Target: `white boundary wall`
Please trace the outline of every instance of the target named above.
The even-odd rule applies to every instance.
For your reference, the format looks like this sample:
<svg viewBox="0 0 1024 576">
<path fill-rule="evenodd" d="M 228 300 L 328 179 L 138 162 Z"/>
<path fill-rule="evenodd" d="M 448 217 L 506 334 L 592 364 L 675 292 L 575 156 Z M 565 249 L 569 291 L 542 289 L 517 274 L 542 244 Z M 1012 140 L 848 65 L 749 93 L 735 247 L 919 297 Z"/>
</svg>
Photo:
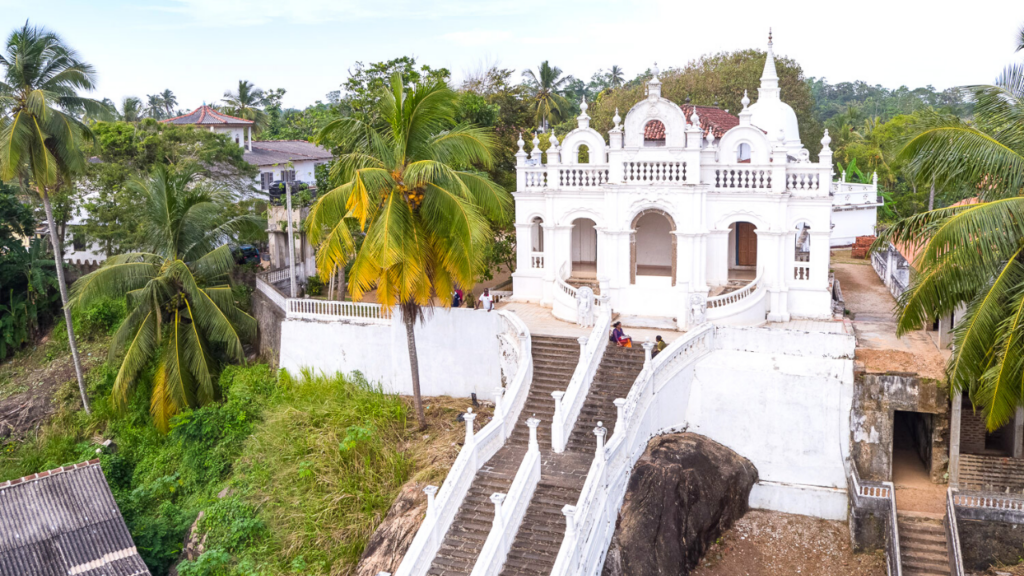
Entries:
<svg viewBox="0 0 1024 576">
<path fill-rule="evenodd" d="M 413 393 L 406 335 L 400 312 L 396 311 L 390 322 L 385 324 L 340 318 L 329 321 L 322 321 L 288 318 L 281 325 L 281 346 L 279 366 L 293 372 L 306 368 L 326 373 L 360 371 L 371 381 L 381 383 L 387 391 L 407 395 Z M 424 322 L 417 323 L 415 330 L 421 380 L 421 393 L 425 396 L 446 395 L 456 397 L 467 397 L 474 392 L 482 399 L 493 400 L 496 388 L 501 385 L 501 361 L 498 335 L 503 330 L 499 313 L 462 309 L 435 308 Z"/>
</svg>

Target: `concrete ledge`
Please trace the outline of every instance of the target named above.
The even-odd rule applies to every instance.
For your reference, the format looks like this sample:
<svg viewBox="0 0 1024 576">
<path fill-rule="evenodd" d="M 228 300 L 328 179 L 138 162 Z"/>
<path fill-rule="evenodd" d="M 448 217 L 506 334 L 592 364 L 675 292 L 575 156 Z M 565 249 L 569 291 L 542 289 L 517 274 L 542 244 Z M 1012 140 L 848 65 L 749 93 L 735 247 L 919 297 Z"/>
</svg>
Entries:
<svg viewBox="0 0 1024 576">
<path fill-rule="evenodd" d="M 754 485 L 751 491 L 748 503 L 751 508 L 768 510 L 816 517 L 828 520 L 846 520 L 848 512 L 847 493 L 845 489 L 795 484 L 785 484 L 762 481 Z"/>
<path fill-rule="evenodd" d="M 785 338 L 780 338 L 780 329 L 764 327 L 718 327 L 716 335 L 716 346 L 720 349 L 750 352 L 836 359 L 853 359 L 857 340 L 851 335 L 839 333 L 805 332 L 794 330 L 784 330 Z"/>
</svg>

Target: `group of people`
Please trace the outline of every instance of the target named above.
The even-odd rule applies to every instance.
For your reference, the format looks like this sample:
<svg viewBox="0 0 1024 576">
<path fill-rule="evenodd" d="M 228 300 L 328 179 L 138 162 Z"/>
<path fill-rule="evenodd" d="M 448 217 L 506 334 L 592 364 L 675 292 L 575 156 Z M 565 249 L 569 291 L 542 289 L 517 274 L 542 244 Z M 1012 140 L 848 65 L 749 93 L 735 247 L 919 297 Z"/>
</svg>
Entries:
<svg viewBox="0 0 1024 576">
<path fill-rule="evenodd" d="M 613 328 L 608 341 L 615 343 L 618 347 L 632 348 L 632 338 L 624 333 L 621 323 L 617 321 L 613 324 Z M 667 344 L 659 334 L 655 339 L 655 345 L 651 356 L 654 357 L 667 347 Z"/>
<path fill-rule="evenodd" d="M 489 312 L 494 310 L 494 305 L 493 298 L 490 294 L 489 289 L 485 289 L 483 293 L 478 299 L 473 309 L 483 309 Z M 455 308 L 462 306 L 464 299 L 464 294 L 461 288 L 456 287 L 452 296 L 452 307 Z"/>
</svg>

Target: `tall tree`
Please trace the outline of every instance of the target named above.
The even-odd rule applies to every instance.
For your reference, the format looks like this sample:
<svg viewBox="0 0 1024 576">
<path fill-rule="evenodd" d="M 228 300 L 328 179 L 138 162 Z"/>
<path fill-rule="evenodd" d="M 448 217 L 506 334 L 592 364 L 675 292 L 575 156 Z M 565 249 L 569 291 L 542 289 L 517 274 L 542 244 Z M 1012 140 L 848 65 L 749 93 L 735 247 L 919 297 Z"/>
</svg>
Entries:
<svg viewBox="0 0 1024 576">
<path fill-rule="evenodd" d="M 166 117 L 170 118 L 174 116 L 174 108 L 178 103 L 177 99 L 173 92 L 169 89 L 165 89 L 160 95 L 161 100 L 163 104 Z"/>
<path fill-rule="evenodd" d="M 613 65 L 609 70 L 608 75 L 608 81 L 609 85 L 616 88 L 621 87 L 624 82 L 624 73 L 622 69 L 617 65 Z"/>
<path fill-rule="evenodd" d="M 80 278 L 72 287 L 72 305 L 81 309 L 100 297 L 127 298 L 129 314 L 111 341 L 110 357 L 124 355 L 111 392 L 116 403 L 124 406 L 141 370 L 158 354 L 158 364 L 151 393 L 150 410 L 159 429 L 167 431 L 170 417 L 185 409 L 201 406 L 215 399 L 217 374 L 223 361 L 244 361 L 243 342 L 253 338 L 257 322 L 235 306 L 227 275 L 235 264 L 229 245 L 222 240 L 259 223 L 248 217 L 225 218 L 224 214 L 235 201 L 235 195 L 201 180 L 198 168 L 183 168 L 173 172 L 158 165 L 149 178 L 131 181 L 137 195 L 143 199 L 139 214 L 148 240 L 147 250 L 109 257 L 100 269 Z"/>
<path fill-rule="evenodd" d="M 375 288 L 377 299 L 387 310 L 398 304 L 406 331 L 417 417 L 421 428 L 425 426 L 414 327 L 435 295 L 444 307 L 450 305 L 454 285 L 472 286 L 491 232 L 486 218 L 503 219 L 511 205 L 511 197 L 484 174 L 465 168 L 473 165 L 490 166 L 495 138 L 491 129 L 454 124 L 459 97 L 442 82 L 423 83 L 406 92 L 402 76 L 393 74 L 389 90 L 382 91 L 375 100 L 377 123 L 368 123 L 352 116 L 333 121 L 321 131 L 320 139 L 330 138 L 353 152 L 341 155 L 333 165 L 331 179 L 337 187 L 324 194 L 311 209 L 306 226 L 311 242 L 318 246 L 317 267 L 325 281 L 330 273 L 353 259 L 348 280 L 354 299 L 366 292 Z M 358 250 L 351 226 L 366 233 Z"/>
<path fill-rule="evenodd" d="M 1024 405 L 1024 193 L 1024 63 L 1008 66 L 993 84 L 967 87 L 976 105 L 973 122 L 937 112 L 920 113 L 921 121 L 902 153 L 923 182 L 934 181 L 939 188 L 965 188 L 981 194 L 982 203 L 935 209 L 900 221 L 878 238 L 876 246 L 892 241 L 924 245 L 914 264 L 917 271 L 899 302 L 898 334 L 904 334 L 966 305 L 966 312 L 954 330 L 954 347 L 946 368 L 952 392 L 965 391 L 976 406 L 981 406 L 989 430 L 995 430 L 1010 420 L 1019 406 Z"/>
<path fill-rule="evenodd" d="M 223 100 L 225 104 L 224 113 L 254 122 L 252 130 L 254 134 L 261 132 L 269 126 L 269 117 L 263 109 L 264 103 L 264 94 L 262 90 L 254 86 L 251 82 L 240 80 L 236 91 L 226 91 Z"/>
<path fill-rule="evenodd" d="M 85 159 L 80 145 L 81 139 L 91 137 L 90 129 L 73 115 L 71 111 L 83 111 L 96 117 L 106 116 L 109 112 L 101 102 L 80 96 L 79 91 L 94 89 L 94 68 L 85 62 L 54 33 L 26 23 L 9 35 L 0 63 L 4 70 L 4 78 L 0 86 L 0 109 L 5 113 L 0 122 L 0 179 L 18 178 L 30 181 L 43 202 L 54 252 L 59 285 L 72 355 L 84 410 L 90 412 L 72 321 L 62 263 L 63 246 L 58 234 L 50 197 L 51 193 L 69 185 L 71 178 L 85 170 Z"/>
<path fill-rule="evenodd" d="M 139 98 L 131 96 L 123 98 L 121 109 L 121 118 L 126 122 L 134 124 L 142 118 L 143 111 L 142 102 Z"/>
<path fill-rule="evenodd" d="M 146 113 L 151 118 L 159 120 L 164 118 L 165 107 L 163 98 L 159 93 L 154 95 L 147 95 Z"/>
<path fill-rule="evenodd" d="M 541 64 L 536 72 L 528 69 L 523 72 L 525 82 L 531 91 L 534 101 L 534 114 L 535 120 L 539 126 L 543 126 L 545 122 L 556 124 L 566 119 L 568 103 L 559 93 L 571 81 L 571 77 L 563 77 L 561 68 L 550 66 L 549 61 L 545 60 Z"/>
</svg>

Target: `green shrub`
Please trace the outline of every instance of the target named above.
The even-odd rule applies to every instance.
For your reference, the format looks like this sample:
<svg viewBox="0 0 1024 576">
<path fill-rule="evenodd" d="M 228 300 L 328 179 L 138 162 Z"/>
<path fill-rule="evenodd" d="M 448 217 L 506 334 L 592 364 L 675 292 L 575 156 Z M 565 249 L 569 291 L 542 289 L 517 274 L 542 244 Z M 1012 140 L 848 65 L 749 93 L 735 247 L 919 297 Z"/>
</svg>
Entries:
<svg viewBox="0 0 1024 576">
<path fill-rule="evenodd" d="M 76 334 L 88 339 L 93 339 L 102 335 L 112 335 L 127 315 L 125 299 L 117 299 L 105 298 L 95 302 L 85 309 L 73 312 L 73 320 L 75 324 Z"/>
<path fill-rule="evenodd" d="M 311 276 L 307 278 L 306 289 L 306 293 L 311 296 L 318 296 L 322 294 L 325 287 L 325 284 L 320 280 L 319 276 Z"/>
</svg>

